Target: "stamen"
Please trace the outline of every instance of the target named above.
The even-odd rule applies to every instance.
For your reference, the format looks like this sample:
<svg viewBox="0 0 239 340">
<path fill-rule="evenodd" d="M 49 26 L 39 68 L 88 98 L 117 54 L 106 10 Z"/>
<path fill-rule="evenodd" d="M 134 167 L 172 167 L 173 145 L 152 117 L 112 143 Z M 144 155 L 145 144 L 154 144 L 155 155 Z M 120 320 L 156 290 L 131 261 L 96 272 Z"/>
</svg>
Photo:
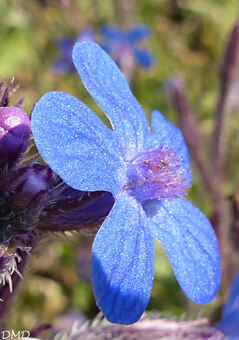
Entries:
<svg viewBox="0 0 239 340">
<path fill-rule="evenodd" d="M 182 158 L 177 155 L 176 151 L 173 150 L 166 147 L 159 147 L 156 149 L 143 152 L 131 161 L 130 160 L 127 173 L 129 181 L 124 189 L 137 198 L 137 200 L 144 201 L 148 199 L 156 198 L 161 199 L 166 198 L 171 199 L 179 197 L 186 194 L 186 190 L 190 187 L 187 176 L 187 171 L 182 166 Z"/>
</svg>

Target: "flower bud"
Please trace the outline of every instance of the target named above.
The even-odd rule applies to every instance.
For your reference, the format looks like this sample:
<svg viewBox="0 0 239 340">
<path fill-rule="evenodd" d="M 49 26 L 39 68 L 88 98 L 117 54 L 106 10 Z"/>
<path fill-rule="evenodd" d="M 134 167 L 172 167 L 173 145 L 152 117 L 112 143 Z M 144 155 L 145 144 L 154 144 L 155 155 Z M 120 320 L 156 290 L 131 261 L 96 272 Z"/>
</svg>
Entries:
<svg viewBox="0 0 239 340">
<path fill-rule="evenodd" d="M 0 165 L 7 163 L 11 165 L 19 158 L 21 154 L 25 152 L 29 140 L 31 128 L 30 119 L 26 112 L 21 109 L 17 107 L 2 107 L 0 110 Z"/>
<path fill-rule="evenodd" d="M 48 169 L 50 168 L 45 167 L 40 164 L 33 164 L 32 166 L 26 167 L 22 173 L 16 178 L 13 184 L 15 189 L 14 200 L 13 205 L 15 201 L 18 206 L 24 207 L 30 204 L 34 200 L 41 196 L 43 194 L 47 192 L 49 188 Z"/>
<path fill-rule="evenodd" d="M 94 227 L 99 227 L 112 208 L 114 203 L 114 199 L 111 193 L 107 192 L 84 192 L 73 189 L 65 185 L 65 190 L 60 194 L 57 188 L 49 193 L 48 201 L 51 202 L 45 210 L 44 208 L 44 213 L 41 217 L 39 223 L 39 228 L 43 231 L 60 231 L 88 229 L 88 232 L 93 231 L 95 232 Z M 52 200 L 52 196 L 58 198 Z"/>
</svg>

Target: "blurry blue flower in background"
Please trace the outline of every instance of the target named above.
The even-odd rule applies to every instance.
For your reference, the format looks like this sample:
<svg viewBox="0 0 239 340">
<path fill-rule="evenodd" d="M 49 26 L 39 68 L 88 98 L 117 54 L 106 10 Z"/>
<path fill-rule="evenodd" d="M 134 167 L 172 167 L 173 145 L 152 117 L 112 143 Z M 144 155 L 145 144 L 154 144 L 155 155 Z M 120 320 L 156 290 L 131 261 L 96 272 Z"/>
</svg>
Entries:
<svg viewBox="0 0 239 340">
<path fill-rule="evenodd" d="M 119 66 L 121 70 L 123 70 L 128 67 L 132 64 L 136 64 L 143 68 L 148 68 L 152 66 L 154 62 L 153 54 L 143 45 L 144 40 L 150 37 L 150 28 L 144 25 L 139 25 L 135 26 L 129 30 L 125 31 L 116 26 L 112 25 L 106 25 L 101 28 L 101 32 L 103 37 L 103 41 L 101 47 L 108 53 L 109 53 Z"/>
<path fill-rule="evenodd" d="M 85 28 L 85 29 L 81 31 L 81 32 L 76 39 L 65 37 L 59 38 L 56 43 L 56 46 L 60 54 L 60 58 L 53 62 L 53 69 L 58 73 L 63 75 L 64 74 L 70 74 L 75 72 L 75 68 L 73 63 L 72 60 L 72 53 L 73 47 L 76 42 L 85 41 L 90 41 L 94 40 L 94 34 L 93 30 L 89 28 Z"/>
<path fill-rule="evenodd" d="M 222 316 L 220 321 L 217 327 L 220 330 L 229 338 L 226 339 L 233 340 L 238 340 L 239 338 L 239 273 L 238 273 L 232 284 L 228 299 L 222 310 Z"/>
<path fill-rule="evenodd" d="M 101 46 L 108 54 L 110 54 L 124 74 L 130 79 L 131 78 L 134 67 L 137 66 L 144 68 L 150 68 L 154 63 L 153 55 L 144 45 L 144 40 L 150 37 L 150 29 L 146 26 L 142 25 L 134 26 L 130 31 L 125 31 L 114 25 L 105 25 L 101 27 L 102 41 Z M 96 36 L 92 29 L 86 28 L 81 32 L 76 39 L 65 37 L 59 38 L 56 43 L 56 46 L 60 54 L 60 58 L 53 63 L 53 69 L 60 74 L 70 74 L 75 72 L 75 68 L 72 59 L 72 53 L 73 47 L 76 42 L 96 40 Z"/>
<path fill-rule="evenodd" d="M 151 294 L 154 272 L 154 238 L 160 241 L 170 260 L 178 281 L 187 296 L 197 303 L 207 303 L 214 298 L 218 290 L 220 279 L 220 258 L 218 244 L 214 231 L 206 217 L 188 201 L 181 197 L 191 185 L 191 173 L 188 153 L 181 131 L 166 120 L 160 112 L 154 111 L 152 115 L 153 134 L 151 133 L 146 117 L 140 105 L 132 93 L 124 77 L 112 60 L 98 45 L 92 42 L 76 43 L 73 52 L 73 61 L 86 88 L 111 121 L 113 130 L 108 129 L 96 115 L 81 101 L 63 92 L 51 92 L 44 95 L 36 104 L 32 114 L 32 124 L 33 134 L 39 151 L 45 160 L 67 184 L 78 190 L 96 191 L 101 190 L 112 192 L 115 200 L 114 206 L 95 237 L 93 248 L 91 273 L 96 303 L 110 322 L 128 324 L 136 322 L 145 310 Z"/>
</svg>

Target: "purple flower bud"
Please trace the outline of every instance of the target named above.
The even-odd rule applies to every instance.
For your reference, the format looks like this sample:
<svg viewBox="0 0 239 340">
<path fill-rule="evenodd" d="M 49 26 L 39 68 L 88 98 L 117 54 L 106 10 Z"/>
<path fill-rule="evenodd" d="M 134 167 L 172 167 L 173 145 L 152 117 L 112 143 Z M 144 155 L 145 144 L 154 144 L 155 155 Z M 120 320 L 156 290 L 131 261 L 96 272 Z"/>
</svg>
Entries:
<svg viewBox="0 0 239 340">
<path fill-rule="evenodd" d="M 26 206 L 26 205 L 31 203 L 32 201 L 36 199 L 49 190 L 49 168 L 45 167 L 40 164 L 33 164 L 35 165 L 24 168 L 24 172 L 19 175 L 19 177 L 15 179 L 14 183 L 15 191 L 14 199 L 16 202 L 19 201 L 18 204 Z"/>
<path fill-rule="evenodd" d="M 2 181 L 3 184 L 0 191 L 0 239 L 7 245 L 11 242 L 11 245 L 18 246 L 24 244 L 28 244 L 29 233 L 35 226 L 46 203 L 46 199 L 49 187 L 50 187 L 49 175 L 49 168 L 40 164 L 33 164 L 13 172 L 8 178 L 7 182 Z"/>
<path fill-rule="evenodd" d="M 21 109 L 17 107 L 2 107 L 0 110 L 0 165 L 7 162 L 10 164 L 14 163 L 20 156 L 26 150 L 30 135 L 31 130 L 30 119 L 26 112 Z"/>
<path fill-rule="evenodd" d="M 61 188 L 57 187 L 49 192 L 48 203 L 49 203 L 40 219 L 38 227 L 43 231 L 53 231 L 78 230 L 86 228 L 95 232 L 93 228 L 100 225 L 111 210 L 114 203 L 114 199 L 111 193 L 107 192 L 93 192 L 91 193 L 75 190 L 65 185 L 61 186 L 64 190 L 60 193 Z"/>
</svg>

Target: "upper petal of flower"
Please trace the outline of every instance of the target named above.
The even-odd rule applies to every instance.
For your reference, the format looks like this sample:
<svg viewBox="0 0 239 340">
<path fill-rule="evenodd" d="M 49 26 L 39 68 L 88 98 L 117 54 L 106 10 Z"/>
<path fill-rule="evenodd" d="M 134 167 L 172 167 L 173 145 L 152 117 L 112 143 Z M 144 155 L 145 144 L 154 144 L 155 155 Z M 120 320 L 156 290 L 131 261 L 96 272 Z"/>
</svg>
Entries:
<svg viewBox="0 0 239 340">
<path fill-rule="evenodd" d="M 181 157 L 182 161 L 182 166 L 187 172 L 188 181 L 191 185 L 192 179 L 191 170 L 188 150 L 182 133 L 179 128 L 170 123 L 159 111 L 152 111 L 152 124 L 153 132 L 147 141 L 146 147 L 149 151 L 149 149 L 154 149 L 161 146 L 164 146 L 177 152 L 178 157 Z"/>
<path fill-rule="evenodd" d="M 148 38 L 150 37 L 151 33 L 151 31 L 149 27 L 145 25 L 137 25 L 132 28 L 133 29 L 129 32 L 128 36 L 129 40 L 130 43 L 134 43 L 138 42 L 143 39 Z"/>
<path fill-rule="evenodd" d="M 143 149 L 146 137 L 149 135 L 149 128 L 147 120 L 143 111 L 140 105 L 132 93 L 124 77 L 116 65 L 108 55 L 96 44 L 92 42 L 84 42 L 75 44 L 73 51 L 73 61 L 79 73 L 86 88 L 92 96 L 109 118 L 114 128 L 114 133 L 117 137 L 122 156 L 126 159 L 130 159 Z"/>
<path fill-rule="evenodd" d="M 73 38 L 63 37 L 59 39 L 58 39 L 56 43 L 57 48 L 59 49 L 61 53 L 69 59 L 71 58 L 73 46 L 74 46 L 74 40 Z"/>
<path fill-rule="evenodd" d="M 195 302 L 203 304 L 211 301 L 215 296 L 218 290 L 220 282 L 220 257 L 218 244 L 216 236 L 210 223 L 206 217 L 194 206 L 184 198 L 170 200 L 158 200 L 148 201 L 145 207 L 146 214 L 149 218 L 149 222 L 153 236 L 160 241 L 170 260 L 178 281 L 184 291 L 189 298 Z"/>
<path fill-rule="evenodd" d="M 39 152 L 52 169 L 69 185 L 75 189 L 89 191 L 95 191 L 99 190 L 110 191 L 114 193 L 118 191 L 121 186 L 124 176 L 123 163 L 120 158 L 113 132 L 104 125 L 101 121 L 87 106 L 77 99 L 68 94 L 60 92 L 49 92 L 42 97 L 36 104 L 32 113 L 32 132 Z"/>
<path fill-rule="evenodd" d="M 144 311 L 148 303 L 151 293 L 154 271 L 154 246 L 153 239 L 148 228 L 145 225 L 146 219 L 145 214 L 141 206 L 135 199 L 131 198 L 125 194 L 122 194 L 116 198 L 116 202 L 111 212 L 101 227 L 97 234 L 93 244 L 92 255 L 92 279 L 95 297 L 97 304 L 102 310 L 107 319 L 113 323 L 128 324 L 136 322 L 140 317 Z"/>
<path fill-rule="evenodd" d="M 148 49 L 142 48 L 136 48 L 134 52 L 135 54 L 136 59 L 141 66 L 147 68 L 148 68 L 152 66 L 154 62 L 154 59 L 152 53 L 147 50 Z"/>
<path fill-rule="evenodd" d="M 67 59 L 63 58 L 58 60 L 57 60 L 53 62 L 52 67 L 53 65 L 53 70 L 57 73 L 61 75 L 74 73 L 75 71 L 75 69 L 73 63 Z"/>
<path fill-rule="evenodd" d="M 238 339 L 239 333 L 239 272 L 233 281 L 232 285 L 228 299 L 222 310 L 222 317 L 218 325 L 217 324 L 217 328 L 224 332 L 229 338 L 227 338 L 231 340 L 235 339 L 234 340 Z"/>
<path fill-rule="evenodd" d="M 121 29 L 117 26 L 116 25 L 112 25 L 108 24 L 109 25 L 103 25 L 101 28 L 101 33 L 104 37 L 109 39 L 112 40 L 121 40 L 122 38 L 123 33 Z"/>
</svg>

